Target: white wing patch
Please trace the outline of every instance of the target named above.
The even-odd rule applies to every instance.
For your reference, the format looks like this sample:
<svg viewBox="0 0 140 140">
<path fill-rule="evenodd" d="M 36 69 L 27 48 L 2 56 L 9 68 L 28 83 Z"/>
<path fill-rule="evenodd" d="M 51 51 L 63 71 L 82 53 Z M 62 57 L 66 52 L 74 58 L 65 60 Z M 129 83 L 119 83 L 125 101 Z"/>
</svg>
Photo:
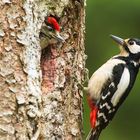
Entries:
<svg viewBox="0 0 140 140">
<path fill-rule="evenodd" d="M 107 122 L 107 119 L 104 113 L 98 113 L 98 118 L 103 117 L 104 121 Z"/>
<path fill-rule="evenodd" d="M 104 100 L 112 93 L 108 92 L 107 94 L 102 96 L 103 101 Z"/>
<path fill-rule="evenodd" d="M 100 105 L 100 109 L 103 109 L 101 108 L 106 107 L 109 111 L 111 108 L 108 104 L 107 102 L 102 105 Z"/>
<path fill-rule="evenodd" d="M 124 68 L 124 70 L 119 83 L 117 87 L 117 89 L 112 98 L 111 101 L 114 107 L 115 106 L 116 106 L 119 101 L 121 97 L 124 93 L 128 86 L 130 81 L 130 76 L 129 72 L 127 68 Z"/>
</svg>

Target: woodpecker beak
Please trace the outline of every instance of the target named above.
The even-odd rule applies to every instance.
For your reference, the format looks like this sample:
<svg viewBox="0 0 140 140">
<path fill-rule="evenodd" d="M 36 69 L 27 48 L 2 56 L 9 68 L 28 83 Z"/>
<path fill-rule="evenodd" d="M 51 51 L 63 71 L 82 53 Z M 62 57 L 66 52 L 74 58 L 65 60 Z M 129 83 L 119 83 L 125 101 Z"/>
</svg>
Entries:
<svg viewBox="0 0 140 140">
<path fill-rule="evenodd" d="M 56 36 L 55 37 L 60 41 L 64 43 L 65 41 L 63 37 L 62 37 L 58 31 L 56 31 Z"/>
<path fill-rule="evenodd" d="M 109 36 L 117 43 L 122 46 L 124 46 L 125 42 L 123 38 L 122 40 L 122 38 L 112 35 Z"/>
</svg>

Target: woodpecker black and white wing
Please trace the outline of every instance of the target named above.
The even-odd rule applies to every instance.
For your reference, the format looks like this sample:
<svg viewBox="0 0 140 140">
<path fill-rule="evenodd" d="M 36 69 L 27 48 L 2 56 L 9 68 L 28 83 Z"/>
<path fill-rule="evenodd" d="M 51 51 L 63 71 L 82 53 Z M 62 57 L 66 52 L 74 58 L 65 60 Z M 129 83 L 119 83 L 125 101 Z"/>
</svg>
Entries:
<svg viewBox="0 0 140 140">
<path fill-rule="evenodd" d="M 98 140 L 101 132 L 100 130 L 92 129 L 91 129 L 86 139 L 87 140 Z"/>
<path fill-rule="evenodd" d="M 102 92 L 105 88 L 109 86 L 109 81 L 113 81 L 113 71 L 114 67 L 120 64 L 124 64 L 126 63 L 122 60 L 110 58 L 112 59 L 109 60 L 96 71 L 95 72 L 90 79 L 88 85 L 88 92 L 91 98 L 96 101 L 96 100 L 98 101 L 100 99 Z"/>
<path fill-rule="evenodd" d="M 110 79 L 109 77 L 107 82 L 104 85 L 101 91 L 100 96 L 96 101 L 96 105 L 98 109 L 97 115 L 96 118 L 95 128 L 93 129 L 89 135 L 90 137 L 87 139 L 91 140 L 95 140 L 95 138 L 98 140 L 97 138 L 100 131 L 101 133 L 102 129 L 104 129 L 113 118 L 119 107 L 123 102 L 128 95 L 133 86 L 134 83 L 138 72 L 138 67 L 134 67 L 136 66 L 132 63 L 126 64 L 128 62 L 124 63 L 119 63 L 113 67 L 112 71 L 112 75 Z"/>
<path fill-rule="evenodd" d="M 105 86 L 103 90 L 102 89 L 101 97 L 97 103 L 98 109 L 99 110 L 97 114 L 97 121 L 96 123 L 97 125 L 100 124 L 100 127 L 105 128 L 109 122 L 113 117 L 119 106 L 121 105 L 125 98 L 127 93 L 130 93 L 126 90 L 129 89 L 130 77 L 130 73 L 126 65 L 122 64 L 118 64 L 113 68 L 112 75 L 112 79 L 110 81 L 109 85 Z"/>
<path fill-rule="evenodd" d="M 121 63 L 113 67 L 112 72 L 112 78 L 108 79 L 108 81 L 102 90 L 100 96 L 99 100 L 97 100 L 96 105 L 98 107 L 97 118 L 96 122 L 95 127 L 91 132 L 89 140 L 94 140 L 98 137 L 98 133 L 96 132 L 101 132 L 101 130 L 105 128 L 112 119 L 119 107 L 125 99 L 127 96 L 131 88 L 130 85 L 130 73 L 127 67 L 124 63 Z"/>
</svg>

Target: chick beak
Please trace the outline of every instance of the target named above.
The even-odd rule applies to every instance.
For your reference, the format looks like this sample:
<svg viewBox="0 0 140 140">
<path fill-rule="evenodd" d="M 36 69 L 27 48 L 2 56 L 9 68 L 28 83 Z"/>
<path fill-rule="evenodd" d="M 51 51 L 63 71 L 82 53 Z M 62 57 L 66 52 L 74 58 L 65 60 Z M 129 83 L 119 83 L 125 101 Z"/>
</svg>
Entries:
<svg viewBox="0 0 140 140">
<path fill-rule="evenodd" d="M 112 35 L 109 36 L 117 43 L 122 46 L 124 46 L 125 42 L 123 38 L 122 40 L 122 38 Z"/>
<path fill-rule="evenodd" d="M 58 38 L 58 41 L 60 41 L 64 43 L 65 41 L 65 40 L 60 34 L 57 30 L 56 32 L 56 36 L 55 36 L 57 40 Z"/>
</svg>

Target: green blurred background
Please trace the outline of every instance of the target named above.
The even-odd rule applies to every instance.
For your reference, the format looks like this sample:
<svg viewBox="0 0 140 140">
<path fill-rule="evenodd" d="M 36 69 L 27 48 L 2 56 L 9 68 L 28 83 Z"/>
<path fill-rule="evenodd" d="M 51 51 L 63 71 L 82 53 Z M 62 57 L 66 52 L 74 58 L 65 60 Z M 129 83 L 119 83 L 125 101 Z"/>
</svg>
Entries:
<svg viewBox="0 0 140 140">
<path fill-rule="evenodd" d="M 87 68 L 89 69 L 90 75 L 105 62 L 111 57 L 119 52 L 119 50 L 116 43 L 111 40 L 109 36 L 111 34 L 119 36 L 123 38 L 128 38 L 135 37 L 140 38 L 140 0 L 116 0 L 118 1 L 112 0 L 87 0 L 86 14 L 86 54 L 88 55 L 87 64 Z M 102 133 L 99 140 L 140 140 L 140 75 L 138 75 L 137 79 L 132 91 L 119 110 L 110 124 Z M 84 101 L 84 128 L 85 136 L 87 135 L 90 129 L 89 118 L 89 109 L 85 98 Z"/>
</svg>

